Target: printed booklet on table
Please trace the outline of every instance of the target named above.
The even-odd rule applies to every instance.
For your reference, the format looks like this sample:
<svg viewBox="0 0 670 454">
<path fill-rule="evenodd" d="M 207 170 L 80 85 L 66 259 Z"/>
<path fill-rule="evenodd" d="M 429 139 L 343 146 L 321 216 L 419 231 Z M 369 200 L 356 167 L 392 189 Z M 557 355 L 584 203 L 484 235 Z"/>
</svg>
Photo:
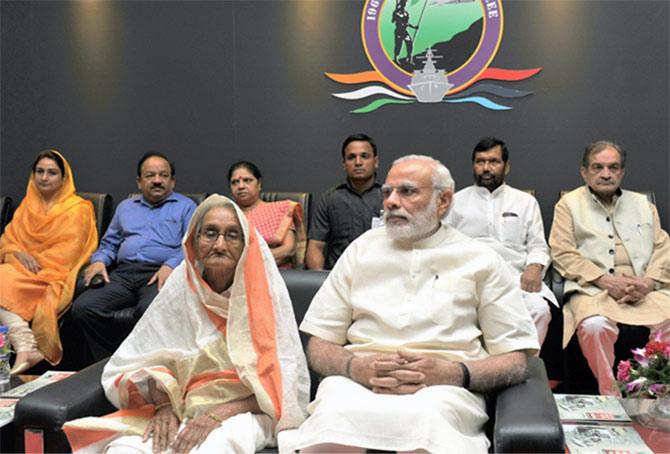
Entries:
<svg viewBox="0 0 670 454">
<path fill-rule="evenodd" d="M 599 425 L 563 424 L 566 446 L 569 454 L 607 453 L 653 454 L 653 452 L 645 443 L 640 436 L 632 426 L 620 425 Z"/>
<path fill-rule="evenodd" d="M 18 386 L 0 394 L 0 398 L 21 398 L 34 391 L 47 385 L 61 380 L 75 373 L 76 372 L 64 371 L 47 371 L 36 379 L 22 384 Z"/>
<path fill-rule="evenodd" d="M 555 394 L 554 396 L 559 413 L 560 420 L 564 423 L 589 423 L 593 424 L 604 423 L 632 423 L 631 419 L 618 399 L 612 396 L 590 395 L 562 394 Z"/>
</svg>

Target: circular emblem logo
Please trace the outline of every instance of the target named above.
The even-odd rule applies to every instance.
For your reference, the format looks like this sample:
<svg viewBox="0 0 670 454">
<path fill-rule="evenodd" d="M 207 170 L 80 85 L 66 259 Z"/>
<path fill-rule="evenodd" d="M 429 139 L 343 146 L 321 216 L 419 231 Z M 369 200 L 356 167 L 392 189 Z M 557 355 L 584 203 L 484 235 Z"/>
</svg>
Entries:
<svg viewBox="0 0 670 454">
<path fill-rule="evenodd" d="M 459 92 L 475 82 L 477 78 L 490 64 L 498 51 L 503 31 L 503 13 L 501 0 L 366 0 L 361 19 L 361 29 L 363 45 L 369 62 L 384 81 L 395 90 L 406 95 L 417 95 L 417 78 L 421 78 L 422 90 L 427 90 L 426 85 L 437 77 L 445 78 L 439 82 L 448 94 Z"/>
</svg>

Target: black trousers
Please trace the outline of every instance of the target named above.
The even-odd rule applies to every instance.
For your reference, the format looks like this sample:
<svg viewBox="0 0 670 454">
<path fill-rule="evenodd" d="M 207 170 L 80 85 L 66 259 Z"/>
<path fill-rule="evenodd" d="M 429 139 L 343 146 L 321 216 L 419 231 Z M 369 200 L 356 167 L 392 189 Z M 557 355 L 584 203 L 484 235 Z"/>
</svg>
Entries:
<svg viewBox="0 0 670 454">
<path fill-rule="evenodd" d="M 74 302 L 72 308 L 72 317 L 84 334 L 92 355 L 95 361 L 108 357 L 114 352 L 129 333 L 129 327 L 119 323 L 116 312 L 129 308 L 133 308 L 132 321 L 133 326 L 146 310 L 158 293 L 157 282 L 147 287 L 147 283 L 158 270 L 162 264 L 135 263 L 122 262 L 109 274 L 110 282 L 99 288 L 87 288 Z"/>
</svg>

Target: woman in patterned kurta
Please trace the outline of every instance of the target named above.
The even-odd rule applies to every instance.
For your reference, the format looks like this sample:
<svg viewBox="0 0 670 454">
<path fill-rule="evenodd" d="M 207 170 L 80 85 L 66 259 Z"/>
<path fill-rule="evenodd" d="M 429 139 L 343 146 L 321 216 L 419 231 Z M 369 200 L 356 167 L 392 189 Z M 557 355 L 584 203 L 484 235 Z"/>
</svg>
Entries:
<svg viewBox="0 0 670 454">
<path fill-rule="evenodd" d="M 229 171 L 228 178 L 233 199 L 242 209 L 252 225 L 256 228 L 269 246 L 279 268 L 292 268 L 303 261 L 306 245 L 306 236 L 301 205 L 296 202 L 285 200 L 274 202 L 266 202 L 260 199 L 260 194 L 262 186 L 262 178 L 259 168 L 252 163 L 245 161 L 241 161 L 232 165 Z"/>
</svg>

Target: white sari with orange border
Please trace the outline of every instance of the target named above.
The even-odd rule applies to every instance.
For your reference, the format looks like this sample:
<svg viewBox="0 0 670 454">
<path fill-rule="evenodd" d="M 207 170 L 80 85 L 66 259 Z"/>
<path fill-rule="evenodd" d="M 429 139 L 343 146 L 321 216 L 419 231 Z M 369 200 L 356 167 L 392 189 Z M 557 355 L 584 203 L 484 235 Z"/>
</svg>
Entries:
<svg viewBox="0 0 670 454">
<path fill-rule="evenodd" d="M 244 231 L 246 245 L 238 263 L 233 284 L 223 295 L 215 293 L 203 280 L 196 264 L 192 245 L 196 227 L 209 209 L 217 205 L 233 203 L 224 197 L 215 194 L 202 203 L 195 212 L 184 241 L 185 259 L 172 273 L 159 294 L 129 336 L 111 358 L 102 375 L 102 384 L 108 398 L 120 410 L 104 417 L 88 417 L 65 423 L 64 428 L 74 452 L 100 452 L 112 441 L 123 435 L 142 435 L 154 412 L 148 389 L 148 378 L 153 378 L 160 389 L 169 395 L 173 409 L 182 423 L 227 402 L 244 399 L 254 394 L 264 415 L 250 415 L 259 418 L 260 426 L 270 428 L 255 449 L 274 443 L 277 431 L 299 426 L 304 419 L 309 396 L 309 376 L 288 293 L 267 245 L 249 225 L 241 211 L 234 205 Z M 208 440 L 225 428 L 221 426 L 210 433 Z"/>
</svg>

